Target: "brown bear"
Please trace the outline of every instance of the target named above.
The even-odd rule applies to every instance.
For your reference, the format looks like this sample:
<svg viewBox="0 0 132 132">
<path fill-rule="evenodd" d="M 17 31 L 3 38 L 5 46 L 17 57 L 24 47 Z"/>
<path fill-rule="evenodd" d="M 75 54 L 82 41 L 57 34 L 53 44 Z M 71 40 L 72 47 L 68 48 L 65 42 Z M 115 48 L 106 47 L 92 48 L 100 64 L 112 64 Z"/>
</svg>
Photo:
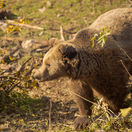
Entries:
<svg viewBox="0 0 132 132">
<path fill-rule="evenodd" d="M 132 8 L 118 8 L 120 9 L 115 9 L 108 12 L 98 17 L 93 24 L 89 26 L 89 27 L 79 31 L 76 35 L 73 40 L 62 42 L 58 43 L 45 54 L 42 65 L 39 69 L 34 72 L 34 77 L 43 81 L 46 81 L 56 79 L 56 78 L 68 76 L 71 80 L 70 87 L 71 85 L 71 91 L 75 93 L 80 96 L 73 95 L 74 99 L 77 104 L 79 109 L 80 115 L 75 121 L 75 128 L 78 129 L 85 128 L 88 122 L 87 117 L 89 115 L 91 115 L 91 110 L 90 108 L 92 104 L 88 101 L 81 98 L 82 97 L 88 100 L 93 101 L 93 91 L 95 91 L 101 95 L 106 103 L 108 103 L 110 109 L 114 112 L 118 112 L 120 108 L 123 108 L 124 100 L 127 94 L 127 90 L 126 85 L 129 79 L 129 76 L 121 62 L 125 65 L 130 74 L 132 74 L 132 62 L 129 57 L 132 57 Z M 91 39 L 95 33 L 99 33 L 105 27 L 109 28 L 111 33 L 107 38 L 106 43 L 102 46 L 96 42 L 92 47 Z"/>
</svg>

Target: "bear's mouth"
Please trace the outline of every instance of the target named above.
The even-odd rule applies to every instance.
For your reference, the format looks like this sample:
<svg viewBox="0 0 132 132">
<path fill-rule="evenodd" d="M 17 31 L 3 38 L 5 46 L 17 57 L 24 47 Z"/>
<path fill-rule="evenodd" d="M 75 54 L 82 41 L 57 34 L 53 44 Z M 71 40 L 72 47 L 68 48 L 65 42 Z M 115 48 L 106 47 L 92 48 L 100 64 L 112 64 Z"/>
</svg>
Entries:
<svg viewBox="0 0 132 132">
<path fill-rule="evenodd" d="M 54 80 L 59 78 L 61 76 L 54 75 L 53 76 L 49 76 L 43 77 L 40 79 L 39 78 L 39 82 L 50 81 Z"/>
</svg>

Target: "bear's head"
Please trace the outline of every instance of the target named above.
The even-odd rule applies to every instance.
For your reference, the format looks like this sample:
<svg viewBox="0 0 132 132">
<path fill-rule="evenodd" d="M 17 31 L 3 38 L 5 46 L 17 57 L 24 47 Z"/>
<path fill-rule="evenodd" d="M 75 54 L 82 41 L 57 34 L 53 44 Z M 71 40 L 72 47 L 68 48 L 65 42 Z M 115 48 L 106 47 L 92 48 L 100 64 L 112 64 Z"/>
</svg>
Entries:
<svg viewBox="0 0 132 132">
<path fill-rule="evenodd" d="M 74 78 L 76 78 L 78 74 L 79 62 L 79 55 L 77 49 L 72 44 L 68 44 L 64 43 L 63 44 L 59 44 L 50 49 L 45 55 L 43 61 L 42 66 L 38 69 L 34 71 L 34 77 L 42 81 L 46 81 L 55 79 L 61 77 L 68 76 Z"/>
</svg>

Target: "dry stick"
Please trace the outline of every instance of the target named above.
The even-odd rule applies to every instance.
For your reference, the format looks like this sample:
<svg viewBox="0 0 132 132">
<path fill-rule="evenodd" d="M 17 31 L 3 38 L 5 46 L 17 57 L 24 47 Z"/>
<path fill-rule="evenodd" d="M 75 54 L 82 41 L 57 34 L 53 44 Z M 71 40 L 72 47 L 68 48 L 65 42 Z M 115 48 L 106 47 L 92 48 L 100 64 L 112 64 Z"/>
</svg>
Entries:
<svg viewBox="0 0 132 132">
<path fill-rule="evenodd" d="M 93 10 L 94 13 L 95 11 L 95 0 L 93 0 L 92 6 Z"/>
<path fill-rule="evenodd" d="M 60 28 L 60 32 L 61 40 L 65 41 L 64 36 L 63 29 L 61 25 Z"/>
<path fill-rule="evenodd" d="M 122 52 L 128 57 L 131 62 L 132 60 L 132 59 L 126 52 L 122 47 L 121 49 L 121 45 L 120 47 L 117 43 L 117 45 Z M 132 76 L 129 72 L 122 60 L 121 61 L 120 59 L 121 63 L 130 77 Z"/>
<path fill-rule="evenodd" d="M 121 63 L 125 69 L 129 76 L 130 78 L 132 76 L 129 72 L 122 60 L 120 60 Z"/>
<path fill-rule="evenodd" d="M 18 80 L 18 78 L 9 76 L 0 76 L 0 79 L 4 78 L 5 79 L 9 78 L 13 79 Z"/>
<path fill-rule="evenodd" d="M 32 72 L 34 68 L 33 64 L 30 69 L 25 75 L 26 76 L 30 75 Z"/>
<path fill-rule="evenodd" d="M 20 73 L 24 68 L 27 62 L 28 62 L 33 58 L 31 57 L 25 61 L 21 66 L 17 72 L 18 72 L 19 75 Z"/>
<path fill-rule="evenodd" d="M 33 26 L 28 24 L 24 24 L 18 23 L 12 20 L 5 20 L 7 21 L 4 20 L 2 21 L 6 23 L 7 22 L 10 24 L 18 26 L 23 27 L 34 29 L 43 30 L 43 28 L 37 26 Z M 0 22 L 2 22 L 1 20 Z"/>
<path fill-rule="evenodd" d="M 38 51 L 40 52 L 44 51 L 45 54 L 51 47 L 52 46 L 47 45 L 43 45 L 41 44 L 32 49 L 30 53 L 40 50 Z"/>
<path fill-rule="evenodd" d="M 9 82 L 13 82 L 12 81 L 14 78 L 14 80 L 18 80 L 18 78 L 14 77 L 2 76 L 0 76 L 0 79 L 5 78 L 4 79 L 4 81 L 2 81 L 0 80 L 0 82 L 4 82 L 6 78 L 7 79 L 11 78 L 12 80 L 8 80 Z M 12 85 L 9 90 L 4 90 L 8 93 L 9 93 L 17 86 L 18 86 L 19 83 L 20 85 L 20 81 L 18 82 L 17 83 Z M 0 88 L 2 85 L 1 83 Z"/>
<path fill-rule="evenodd" d="M 72 91 L 71 91 L 71 93 L 83 99 L 84 100 L 92 104 L 94 104 L 94 105 L 98 106 L 98 104 L 93 102 Z M 115 113 L 112 110 L 108 109 L 107 112 L 110 114 L 112 113 L 113 114 L 116 116 Z M 104 110 L 102 106 L 99 107 L 102 108 Z M 108 111 L 108 110 L 110 110 Z M 109 111 L 111 111 L 109 112 Z M 110 112 L 112 112 L 110 113 Z"/>
<path fill-rule="evenodd" d="M 51 122 L 52 124 L 51 119 L 51 115 L 52 105 L 52 101 L 50 99 L 50 103 L 49 114 L 49 122 L 48 126 L 49 124 L 48 128 L 49 126 L 48 131 L 50 132 L 52 128 Z"/>
<path fill-rule="evenodd" d="M 2 75 L 2 74 L 10 72 L 10 70 L 11 68 L 15 69 L 13 65 L 12 67 L 10 67 L 7 69 L 1 71 L 3 72 L 0 72 L 0 75 Z"/>
<path fill-rule="evenodd" d="M 0 20 L 0 25 L 6 25 L 4 24 L 9 25 L 5 23 L 9 22 L 8 23 L 10 24 L 22 27 L 30 28 L 31 29 L 43 30 L 45 29 L 37 26 L 33 26 L 28 24 L 24 24 L 18 23 L 14 21 L 10 20 Z M 77 32 L 72 32 L 65 30 L 63 31 L 66 33 L 70 34 L 74 34 Z M 49 28 L 49 30 L 57 31 L 61 31 L 59 29 Z"/>
<path fill-rule="evenodd" d="M 122 52 L 128 57 L 131 62 L 132 60 L 132 59 L 126 52 L 126 51 L 117 44 L 117 45 Z M 122 60 L 120 60 L 123 66 L 127 72 L 129 76 L 129 79 L 132 80 L 132 76 L 129 72 Z"/>
<path fill-rule="evenodd" d="M 33 57 L 33 62 L 30 69 L 25 75 L 26 76 L 30 75 L 32 72 L 32 71 L 34 68 L 35 61 Z"/>
<path fill-rule="evenodd" d="M 9 91 L 8 89 L 8 93 L 10 93 L 19 83 L 20 85 L 20 80 L 19 82 L 13 85 L 10 89 Z"/>
<path fill-rule="evenodd" d="M 116 44 L 123 53 L 128 57 L 131 62 L 132 60 L 132 59 L 126 52 L 122 47 L 121 49 L 121 46 L 117 45 L 119 44 Z"/>
<path fill-rule="evenodd" d="M 117 43 L 117 45 L 122 52 L 128 57 L 131 62 L 132 62 L 132 59 L 126 52 L 122 47 L 121 49 L 121 45 L 120 47 Z M 132 76 L 129 72 L 122 60 L 120 60 L 123 66 L 127 72 L 130 78 L 131 81 Z"/>
<path fill-rule="evenodd" d="M 92 104 L 97 105 L 97 104 L 83 97 L 76 93 L 72 91 L 71 92 L 71 93 L 79 97 L 88 102 Z"/>
<path fill-rule="evenodd" d="M 14 50 L 7 55 L 4 56 L 2 60 L 4 60 L 6 62 L 9 58 L 9 56 L 13 56 L 13 54 L 15 54 L 20 48 L 21 47 L 16 47 Z"/>
<path fill-rule="evenodd" d="M 65 30 L 62 31 L 68 34 L 75 34 L 77 32 L 72 32 Z M 57 31 L 61 31 L 59 29 L 50 28 L 47 30 Z"/>
<path fill-rule="evenodd" d="M 111 6 L 113 4 L 113 0 L 109 0 Z"/>
<path fill-rule="evenodd" d="M 1 73 L 0 71 L 0 75 L 1 75 L 9 71 L 9 69 L 5 70 L 4 69 Z"/>
</svg>

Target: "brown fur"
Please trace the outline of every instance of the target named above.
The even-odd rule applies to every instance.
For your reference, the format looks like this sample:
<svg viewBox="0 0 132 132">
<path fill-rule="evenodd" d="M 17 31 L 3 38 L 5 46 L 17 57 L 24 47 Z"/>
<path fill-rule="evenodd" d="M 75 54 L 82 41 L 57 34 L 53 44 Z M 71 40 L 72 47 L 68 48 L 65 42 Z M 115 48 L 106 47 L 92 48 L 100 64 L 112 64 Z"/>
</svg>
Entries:
<svg viewBox="0 0 132 132">
<path fill-rule="evenodd" d="M 132 8 L 123 8 L 121 9 L 116 9 L 108 12 L 102 15 L 91 25 L 87 28 L 82 30 L 77 33 L 74 39 L 66 42 L 62 42 L 55 46 L 46 54 L 44 58 L 43 63 L 40 69 L 36 71 L 34 76 L 39 79 L 43 79 L 45 81 L 54 79 L 60 77 L 64 76 L 68 76 L 71 80 L 71 91 L 89 100 L 93 101 L 93 90 L 94 90 L 103 96 L 105 102 L 107 102 L 109 106 L 114 112 L 118 112 L 123 106 L 124 100 L 127 94 L 126 85 L 129 78 L 128 74 L 125 70 L 120 61 L 121 59 L 132 75 L 132 63 L 124 53 L 120 50 L 119 46 L 125 50 L 130 57 L 132 57 Z M 78 129 L 85 125 L 81 120 L 85 118 L 86 116 L 91 114 L 91 111 L 90 107 L 92 104 L 84 100 L 79 97 L 74 95 L 74 99 L 77 104 L 79 108 L 80 114 L 82 118 L 78 118 L 75 123 L 75 127 Z M 93 48 L 90 40 L 94 34 L 99 32 L 102 28 L 107 27 L 111 30 L 111 34 L 108 38 L 106 44 L 102 48 L 97 42 Z"/>
</svg>

